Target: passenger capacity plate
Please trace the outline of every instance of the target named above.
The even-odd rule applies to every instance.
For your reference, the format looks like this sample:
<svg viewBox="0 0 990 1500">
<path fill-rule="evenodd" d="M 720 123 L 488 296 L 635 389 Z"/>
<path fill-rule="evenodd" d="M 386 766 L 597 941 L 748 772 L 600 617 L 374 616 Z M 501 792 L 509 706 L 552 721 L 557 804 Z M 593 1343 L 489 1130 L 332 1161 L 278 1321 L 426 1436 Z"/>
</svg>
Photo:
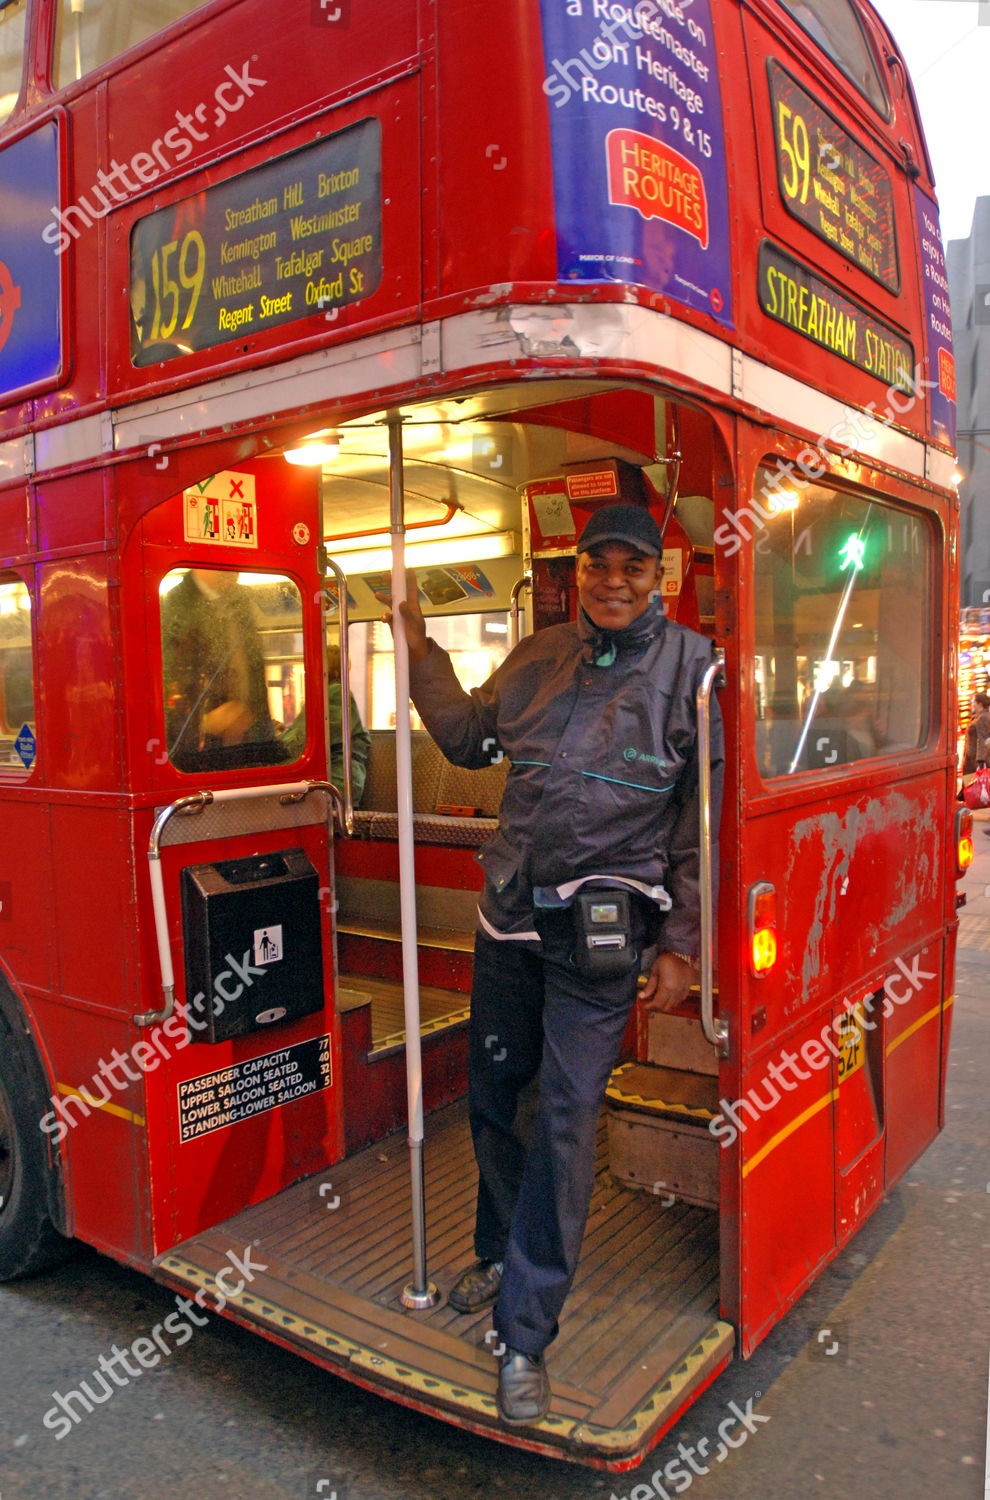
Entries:
<svg viewBox="0 0 990 1500">
<path fill-rule="evenodd" d="M 330 1087 L 332 1081 L 331 1040 L 327 1034 L 210 1072 L 178 1083 L 180 1143 L 186 1143 L 206 1134 Z"/>
</svg>

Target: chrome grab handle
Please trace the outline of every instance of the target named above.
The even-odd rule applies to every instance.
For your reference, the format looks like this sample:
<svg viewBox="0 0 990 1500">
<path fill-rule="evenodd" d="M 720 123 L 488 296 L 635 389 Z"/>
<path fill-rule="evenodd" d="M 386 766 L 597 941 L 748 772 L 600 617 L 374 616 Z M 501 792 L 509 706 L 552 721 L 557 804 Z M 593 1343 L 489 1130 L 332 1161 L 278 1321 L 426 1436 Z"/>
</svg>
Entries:
<svg viewBox="0 0 990 1500">
<path fill-rule="evenodd" d="M 729 1056 L 729 1030 L 727 1021 L 714 1015 L 713 992 L 714 950 L 711 809 L 711 725 L 710 704 L 713 687 L 724 685 L 724 653 L 718 649 L 716 658 L 706 670 L 696 694 L 698 756 L 699 760 L 699 871 L 701 934 L 701 1024 L 706 1039 L 714 1046 L 717 1056 L 724 1058 Z"/>
<path fill-rule="evenodd" d="M 340 628 L 341 682 L 341 731 L 343 743 L 344 782 L 341 815 L 341 828 L 348 838 L 354 835 L 354 819 L 349 672 L 349 649 L 348 634 L 349 624 L 346 576 L 339 565 L 327 556 L 325 560 L 326 568 L 334 574 L 338 588 L 338 607 Z M 330 772 L 329 758 L 326 771 Z M 329 757 L 329 741 L 326 749 Z"/>
<path fill-rule="evenodd" d="M 527 588 L 532 589 L 532 574 L 525 573 L 513 584 L 510 595 L 510 621 L 509 642 L 510 648 L 518 644 L 520 639 L 520 596 L 523 590 Z"/>
<path fill-rule="evenodd" d="M 161 811 L 155 820 L 149 842 L 148 855 L 153 907 L 162 983 L 163 1008 L 159 1010 L 133 1014 L 132 1021 L 143 1028 L 164 1023 L 174 1012 L 174 975 L 167 923 L 167 912 L 160 858 L 160 846 L 163 832 L 174 815 L 199 815 L 208 804 L 277 795 L 285 803 L 302 801 L 312 790 L 324 791 L 343 814 L 343 800 L 338 789 L 329 782 L 308 781 L 249 787 L 206 790 L 179 798 Z"/>
</svg>

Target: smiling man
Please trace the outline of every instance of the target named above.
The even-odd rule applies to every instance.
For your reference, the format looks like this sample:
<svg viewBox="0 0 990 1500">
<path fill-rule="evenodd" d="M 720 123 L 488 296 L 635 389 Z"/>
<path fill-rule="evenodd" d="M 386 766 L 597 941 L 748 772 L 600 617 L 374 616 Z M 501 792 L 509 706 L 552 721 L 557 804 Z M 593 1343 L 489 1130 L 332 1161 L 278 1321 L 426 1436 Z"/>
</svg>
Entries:
<svg viewBox="0 0 990 1500">
<path fill-rule="evenodd" d="M 413 587 L 401 612 L 410 654 L 412 696 L 424 723 L 452 763 L 479 768 L 503 752 L 511 763 L 496 832 L 479 853 L 485 876 L 475 948 L 469 1046 L 469 1110 L 479 1174 L 474 1264 L 461 1275 L 448 1295 L 449 1304 L 466 1315 L 495 1302 L 494 1325 L 506 1348 L 500 1367 L 497 1404 L 503 1421 L 524 1426 L 546 1416 L 552 1398 L 544 1360 L 577 1266 L 594 1178 L 595 1143 L 600 1106 L 639 984 L 648 1002 L 664 1009 L 687 996 L 700 956 L 696 687 L 712 658 L 711 641 L 665 619 L 660 601 L 662 538 L 646 508 L 622 503 L 594 511 L 577 545 L 578 622 L 543 629 L 519 643 L 484 686 L 465 694 L 445 652 L 429 640 Z M 717 833 L 722 774 L 722 722 L 712 701 L 712 827 Z M 535 1113 L 523 1129 L 520 1094 L 539 1076 Z"/>
</svg>

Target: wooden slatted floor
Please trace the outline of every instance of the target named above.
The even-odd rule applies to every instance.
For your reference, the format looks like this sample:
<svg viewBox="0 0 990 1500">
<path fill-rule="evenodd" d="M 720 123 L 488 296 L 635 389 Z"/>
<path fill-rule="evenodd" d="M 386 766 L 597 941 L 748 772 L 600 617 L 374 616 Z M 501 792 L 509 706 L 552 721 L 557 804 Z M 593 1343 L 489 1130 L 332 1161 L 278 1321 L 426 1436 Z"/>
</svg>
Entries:
<svg viewBox="0 0 990 1500">
<path fill-rule="evenodd" d="M 267 1266 L 237 1304 L 239 1316 L 271 1326 L 310 1354 L 440 1415 L 456 1411 L 463 1424 L 501 1436 L 493 1403 L 496 1370 L 490 1311 L 466 1318 L 445 1305 L 414 1314 L 403 1309 L 399 1296 L 411 1273 L 408 1149 L 402 1133 L 368 1148 L 317 1179 L 307 1179 L 161 1258 L 159 1265 L 167 1280 L 208 1287 L 228 1250 L 251 1245 L 253 1257 Z M 598 1175 L 579 1268 L 548 1363 L 555 1396 L 551 1416 L 532 1433 L 550 1450 L 577 1445 L 585 1462 L 603 1461 L 587 1454 L 631 1452 L 661 1426 L 665 1400 L 683 1405 L 685 1388 L 705 1383 L 732 1353 L 732 1330 L 718 1322 L 718 1215 L 680 1202 L 664 1209 L 661 1199 L 616 1187 L 606 1173 L 604 1128 L 600 1136 Z M 425 1155 L 429 1274 L 444 1295 L 473 1255 L 472 1236 L 476 1172 L 463 1102 L 428 1119 Z"/>
</svg>

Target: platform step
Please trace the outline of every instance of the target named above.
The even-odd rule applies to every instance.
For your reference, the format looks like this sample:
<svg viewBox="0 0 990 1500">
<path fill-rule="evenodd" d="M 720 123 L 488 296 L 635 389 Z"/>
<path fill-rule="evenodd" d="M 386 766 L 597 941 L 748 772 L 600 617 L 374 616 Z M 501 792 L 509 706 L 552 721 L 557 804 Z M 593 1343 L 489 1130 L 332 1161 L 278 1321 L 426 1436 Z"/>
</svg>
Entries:
<svg viewBox="0 0 990 1500">
<path fill-rule="evenodd" d="M 670 1116 L 697 1123 L 707 1129 L 708 1123 L 717 1114 L 718 1084 L 717 1077 L 689 1070 L 639 1063 L 623 1063 L 613 1071 L 605 1096 L 613 1106 L 657 1116 Z"/>
<path fill-rule="evenodd" d="M 370 1005 L 371 1017 L 371 1048 L 368 1054 L 368 1061 L 376 1060 L 404 1047 L 406 1040 L 403 986 L 396 982 L 358 974 L 341 974 L 338 985 L 338 1011 L 351 1011 Z M 463 992 L 422 985 L 419 990 L 420 1008 L 420 1036 L 426 1037 L 467 1023 L 470 1013 L 469 996 Z"/>
<path fill-rule="evenodd" d="M 718 1207 L 719 1146 L 708 1127 L 717 1110 L 718 1080 L 699 1073 L 628 1062 L 614 1071 L 606 1093 L 610 1171 L 615 1179 L 627 1186 L 659 1196 L 666 1205 L 679 1199 L 702 1207 Z"/>
</svg>

